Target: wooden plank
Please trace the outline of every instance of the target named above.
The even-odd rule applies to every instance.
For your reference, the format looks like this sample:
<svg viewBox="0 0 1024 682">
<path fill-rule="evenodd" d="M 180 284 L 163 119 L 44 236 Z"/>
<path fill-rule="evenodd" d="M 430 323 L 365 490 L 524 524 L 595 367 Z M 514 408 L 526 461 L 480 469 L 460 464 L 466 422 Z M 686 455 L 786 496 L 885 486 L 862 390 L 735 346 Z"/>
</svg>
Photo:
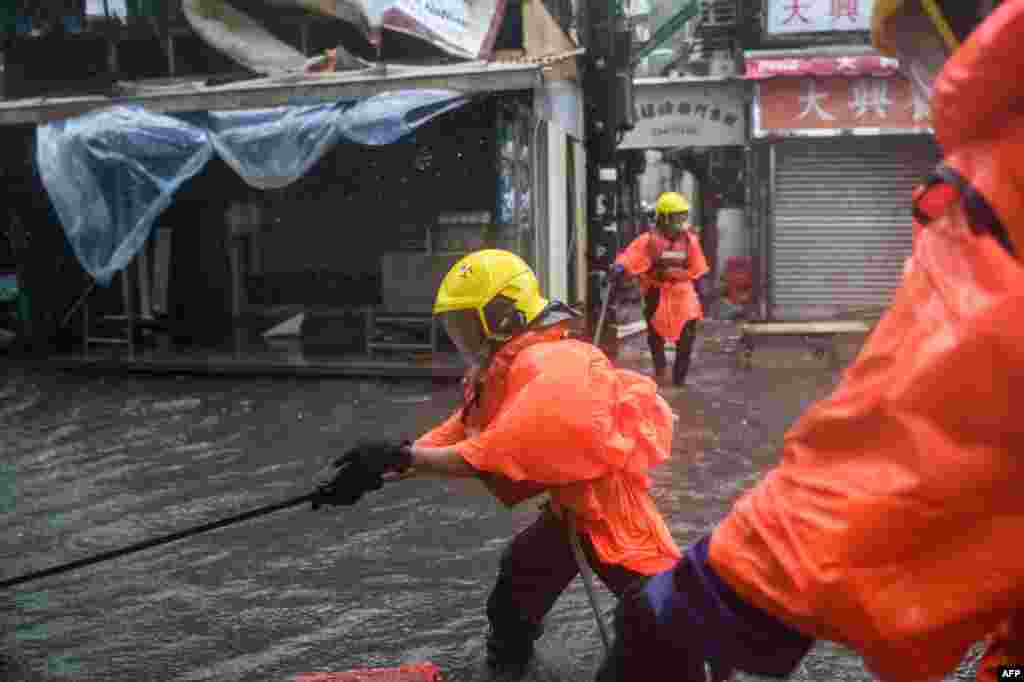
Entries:
<svg viewBox="0 0 1024 682">
<path fill-rule="evenodd" d="M 37 124 L 81 115 L 97 109 L 116 105 L 139 106 L 156 113 L 192 111 L 249 109 L 333 101 L 345 98 L 363 98 L 388 91 L 406 89 L 443 89 L 460 91 L 465 94 L 534 89 L 541 66 L 534 64 L 462 64 L 428 67 L 389 66 L 386 76 L 364 71 L 278 79 L 263 78 L 215 87 L 171 89 L 125 97 L 81 96 L 62 98 L 33 98 L 0 101 L 0 125 Z"/>
<path fill-rule="evenodd" d="M 835 321 L 833 322 L 799 322 L 777 323 L 746 323 L 741 326 L 741 333 L 748 335 L 783 335 L 790 334 L 795 335 L 818 334 L 868 333 L 872 327 L 866 323 L 859 321 Z"/>
<path fill-rule="evenodd" d="M 622 339 L 646 331 L 646 324 L 643 320 L 635 322 L 617 325 L 613 325 L 616 330 L 618 338 Z"/>
</svg>

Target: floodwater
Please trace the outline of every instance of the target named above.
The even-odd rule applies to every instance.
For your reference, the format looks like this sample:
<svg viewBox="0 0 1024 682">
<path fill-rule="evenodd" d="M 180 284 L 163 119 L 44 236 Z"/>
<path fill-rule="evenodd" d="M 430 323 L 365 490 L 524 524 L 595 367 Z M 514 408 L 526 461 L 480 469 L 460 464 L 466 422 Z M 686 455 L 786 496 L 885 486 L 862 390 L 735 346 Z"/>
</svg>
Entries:
<svg viewBox="0 0 1024 682">
<path fill-rule="evenodd" d="M 504 510 L 475 482 L 428 479 L 393 483 L 353 507 L 315 511 L 301 507 L 0 592 L 4 642 L 0 655 L 0 678 L 18 680 L 232 680 L 284 682 L 303 672 L 348 670 L 430 660 L 454 682 L 470 680 L 478 669 L 486 626 L 484 607 L 504 544 L 535 517 L 536 505 Z M 309 492 L 309 481 L 329 458 L 362 437 L 411 438 L 445 417 L 459 399 L 454 385 L 366 380 L 210 380 L 176 377 L 86 377 L 8 369 L 0 382 L 0 526 L 4 539 L 0 576 L 11 577 L 218 519 Z M 691 388 L 666 395 L 679 417 L 673 459 L 654 473 L 655 497 L 681 546 L 696 540 L 722 518 L 735 498 L 773 464 L 783 431 L 808 404 L 827 393 L 838 376 L 826 370 L 738 370 L 725 345 L 700 342 L 694 359 Z M 544 641 L 576 663 L 569 680 L 590 680 L 601 658 L 601 645 L 582 585 L 576 580 L 549 615 Z M 802 681 L 871 679 L 854 654 L 820 642 L 793 677 Z M 621 363 L 648 372 L 649 358 L 639 336 L 622 352 Z M 610 611 L 614 598 L 599 585 L 601 607 Z M 971 678 L 970 659 L 955 677 Z"/>
</svg>

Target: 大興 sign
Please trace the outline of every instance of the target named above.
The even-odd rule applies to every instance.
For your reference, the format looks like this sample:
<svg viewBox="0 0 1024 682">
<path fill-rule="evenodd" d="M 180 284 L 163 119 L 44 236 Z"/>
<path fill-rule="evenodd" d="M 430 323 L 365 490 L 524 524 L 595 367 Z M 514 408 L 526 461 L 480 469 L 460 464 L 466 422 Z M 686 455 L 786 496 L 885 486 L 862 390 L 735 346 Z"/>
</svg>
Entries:
<svg viewBox="0 0 1024 682">
<path fill-rule="evenodd" d="M 874 0 L 765 0 L 765 32 L 770 35 L 843 31 L 869 31 Z"/>
<path fill-rule="evenodd" d="M 840 77 L 819 78 L 808 76 L 799 78 L 776 78 L 759 82 L 754 135 L 759 137 L 771 134 L 797 134 L 801 131 L 873 129 L 928 132 L 931 125 L 928 102 L 915 91 L 908 80 L 901 76 L 844 78 Z"/>
<path fill-rule="evenodd" d="M 683 146 L 713 147 L 745 144 L 747 139 L 743 84 L 736 82 L 674 82 L 651 78 L 650 83 L 640 79 L 634 83 L 635 128 L 624 136 L 618 149 L 673 148 Z"/>
</svg>

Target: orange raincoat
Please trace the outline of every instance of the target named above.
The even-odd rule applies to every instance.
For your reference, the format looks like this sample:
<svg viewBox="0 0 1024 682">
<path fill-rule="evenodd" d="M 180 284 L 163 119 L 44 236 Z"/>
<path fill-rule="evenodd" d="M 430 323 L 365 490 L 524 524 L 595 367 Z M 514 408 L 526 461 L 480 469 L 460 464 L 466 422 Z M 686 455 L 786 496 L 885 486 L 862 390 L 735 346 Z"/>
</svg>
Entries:
<svg viewBox="0 0 1024 682">
<path fill-rule="evenodd" d="M 567 323 L 521 334 L 505 344 L 491 362 L 482 379 L 479 400 L 458 410 L 446 422 L 421 437 L 416 444 L 426 447 L 454 446 L 467 463 L 489 477 L 490 487 L 507 505 L 547 489 L 557 514 L 566 509 L 575 515 L 579 530 L 588 534 L 599 559 L 647 576 L 668 569 L 682 556 L 649 493 L 648 470 L 669 458 L 673 429 L 671 410 L 649 378 L 627 370 L 616 370 L 602 353 L 589 343 L 566 339 Z"/>
<path fill-rule="evenodd" d="M 934 220 L 917 227 L 914 247 L 894 302 L 833 394 L 810 409 L 785 435 L 781 463 L 739 501 L 711 537 L 710 560 L 715 570 L 745 599 L 811 636 L 842 642 L 861 653 L 868 668 L 884 682 L 916 682 L 938 678 L 954 670 L 969 646 L 991 634 L 989 653 L 978 669 L 979 680 L 995 680 L 995 664 L 1024 663 L 1024 506 L 1020 493 L 1024 462 L 1024 266 L 979 226 L 955 191 Z M 1017 43 L 1024 32 L 1024 0 L 1013 0 L 1002 5 L 949 60 L 938 80 L 932 102 L 933 122 L 948 164 L 985 197 L 1002 222 L 1018 254 L 1024 246 L 1024 111 L 1017 105 L 1024 96 L 1024 83 L 1010 75 L 1024 72 L 1024 52 Z"/>
<path fill-rule="evenodd" d="M 658 335 L 665 339 L 674 340 L 679 338 L 686 322 L 692 319 L 703 319 L 703 310 L 693 284 L 695 280 L 708 273 L 709 269 L 697 236 L 688 231 L 672 242 L 653 229 L 637 237 L 616 259 L 616 263 L 622 265 L 629 274 L 639 277 L 642 292 L 645 296 L 652 287 L 660 287 L 661 294 L 657 309 L 651 323 Z M 689 255 L 687 268 L 661 267 L 663 253 L 686 250 Z"/>
</svg>

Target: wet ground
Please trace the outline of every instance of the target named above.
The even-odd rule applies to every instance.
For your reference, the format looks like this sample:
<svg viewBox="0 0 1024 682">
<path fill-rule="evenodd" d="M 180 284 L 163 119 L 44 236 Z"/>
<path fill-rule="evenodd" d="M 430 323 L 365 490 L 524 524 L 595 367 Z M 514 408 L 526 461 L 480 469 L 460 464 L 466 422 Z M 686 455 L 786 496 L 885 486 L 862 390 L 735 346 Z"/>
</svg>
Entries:
<svg viewBox="0 0 1024 682">
<path fill-rule="evenodd" d="M 510 511 L 499 507 L 476 483 L 412 480 L 389 486 L 353 508 L 329 510 L 295 509 L 0 593 L 4 642 L 0 660 L 0 678 L 18 680 L 235 680 L 281 682 L 303 672 L 389 666 L 421 660 L 434 661 L 456 682 L 471 680 L 479 662 L 486 625 L 483 608 L 503 545 L 535 516 L 534 506 Z M 307 493 L 310 479 L 330 455 L 364 437 L 413 437 L 446 416 L 459 398 L 454 385 L 416 381 L 84 377 L 8 368 L 0 384 L 0 577 L 12 577 Z M 654 496 L 682 546 L 709 531 L 739 494 L 773 464 L 783 431 L 808 404 L 827 393 L 838 377 L 831 371 L 736 369 L 731 327 L 707 324 L 695 355 L 689 388 L 664 392 L 678 415 L 673 460 L 655 472 Z M 602 650 L 582 585 L 577 580 L 548 617 L 545 641 L 576 664 L 572 680 L 591 680 Z M 855 656 L 826 642 L 818 645 L 793 678 L 800 680 L 871 680 Z M 642 336 L 625 346 L 619 363 L 645 372 L 651 367 Z M 610 610 L 614 598 L 600 587 L 601 606 Z M 969 660 L 957 676 L 969 678 Z"/>
</svg>

